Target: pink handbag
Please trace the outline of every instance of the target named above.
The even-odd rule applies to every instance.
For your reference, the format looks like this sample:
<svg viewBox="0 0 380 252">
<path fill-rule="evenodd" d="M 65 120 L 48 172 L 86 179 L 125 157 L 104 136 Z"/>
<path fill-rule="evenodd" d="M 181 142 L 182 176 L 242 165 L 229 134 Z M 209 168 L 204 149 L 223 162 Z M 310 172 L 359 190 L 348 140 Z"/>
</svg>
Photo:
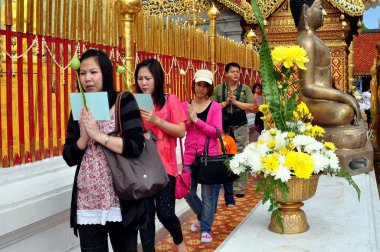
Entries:
<svg viewBox="0 0 380 252">
<path fill-rule="evenodd" d="M 176 177 L 175 190 L 175 198 L 177 199 L 181 199 L 187 195 L 188 195 L 189 192 L 191 187 L 191 175 L 189 171 L 187 169 L 183 168 L 182 171 L 182 173 L 177 175 Z"/>
<path fill-rule="evenodd" d="M 189 192 L 191 187 L 191 175 L 189 171 L 187 169 L 183 168 L 182 171 L 182 173 L 177 175 L 176 177 L 175 188 L 175 198 L 177 199 L 181 199 L 186 196 Z M 180 138 L 180 145 L 182 162 L 183 164 L 183 157 L 182 142 Z"/>
</svg>

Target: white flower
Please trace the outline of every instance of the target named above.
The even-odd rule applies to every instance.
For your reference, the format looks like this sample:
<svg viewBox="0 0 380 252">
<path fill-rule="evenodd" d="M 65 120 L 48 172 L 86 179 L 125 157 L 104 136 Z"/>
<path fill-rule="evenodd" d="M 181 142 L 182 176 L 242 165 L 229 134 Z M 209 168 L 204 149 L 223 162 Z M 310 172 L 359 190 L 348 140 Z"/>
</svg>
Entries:
<svg viewBox="0 0 380 252">
<path fill-rule="evenodd" d="M 287 134 L 288 136 L 288 132 L 284 132 L 278 131 L 275 137 L 275 147 L 279 150 L 280 150 L 285 147 L 286 147 L 288 141 Z"/>
<path fill-rule="evenodd" d="M 329 164 L 329 158 L 325 157 L 325 156 L 318 152 L 311 154 L 311 156 L 314 160 L 314 174 L 317 174 L 322 171 L 328 168 Z"/>
<path fill-rule="evenodd" d="M 250 167 L 252 172 L 256 173 L 262 170 L 262 164 L 260 155 L 256 152 L 254 153 L 253 153 L 247 157 L 247 166 L 249 166 Z"/>
<path fill-rule="evenodd" d="M 286 167 L 282 166 L 284 165 L 279 165 L 277 169 L 277 171 L 274 178 L 276 179 L 280 179 L 282 182 L 286 182 L 291 178 L 291 174 L 290 170 Z"/>
<path fill-rule="evenodd" d="M 251 168 L 251 172 L 253 172 L 255 173 L 261 170 L 262 168 L 261 158 L 260 153 L 257 148 L 256 143 L 251 143 L 247 145 L 244 150 L 241 154 L 244 153 L 244 155 L 242 155 L 238 158 L 241 158 L 245 165 Z"/>
<path fill-rule="evenodd" d="M 297 125 L 299 132 L 304 133 L 302 132 L 306 131 L 306 124 L 304 122 L 300 121 L 299 122 L 298 120 Z"/>
<path fill-rule="evenodd" d="M 268 146 L 268 142 L 263 143 L 265 144 L 257 144 L 257 148 L 256 150 L 261 157 L 263 157 L 270 153 L 272 151 Z"/>
<path fill-rule="evenodd" d="M 314 141 L 307 145 L 305 147 L 304 151 L 310 154 L 316 151 L 318 151 L 324 148 L 324 145 L 320 142 L 314 139 Z"/>
<path fill-rule="evenodd" d="M 329 158 L 329 164 L 331 168 L 335 171 L 336 171 L 340 168 L 339 164 L 339 160 L 337 156 L 333 151 L 329 150 L 325 153 Z"/>
<path fill-rule="evenodd" d="M 258 142 L 263 141 L 267 144 L 268 143 L 275 138 L 270 134 L 268 130 L 263 130 L 259 137 L 258 138 Z"/>
<path fill-rule="evenodd" d="M 232 171 L 234 173 L 238 175 L 245 172 L 247 170 L 247 166 L 249 167 L 248 163 L 248 159 L 250 154 L 249 152 L 243 151 L 244 152 L 235 155 L 230 161 L 230 168 Z"/>
<path fill-rule="evenodd" d="M 244 148 L 244 152 L 255 152 L 257 150 L 256 146 L 256 142 L 252 142 L 250 143 Z"/>
<path fill-rule="evenodd" d="M 315 138 L 311 137 L 312 136 L 300 135 L 296 135 L 293 140 L 293 143 L 295 147 L 300 146 L 305 146 L 315 142 L 316 141 Z"/>
</svg>

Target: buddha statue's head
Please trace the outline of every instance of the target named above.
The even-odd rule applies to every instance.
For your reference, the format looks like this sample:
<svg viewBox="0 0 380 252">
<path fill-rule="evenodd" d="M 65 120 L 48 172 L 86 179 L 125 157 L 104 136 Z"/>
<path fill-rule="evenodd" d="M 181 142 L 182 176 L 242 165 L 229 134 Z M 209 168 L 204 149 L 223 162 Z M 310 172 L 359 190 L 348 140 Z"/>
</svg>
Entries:
<svg viewBox="0 0 380 252">
<path fill-rule="evenodd" d="M 322 0 L 290 0 L 290 6 L 295 25 L 300 30 L 305 30 L 303 29 L 309 30 L 309 29 L 313 30 L 317 30 L 319 28 L 323 25 L 323 18 L 326 14 L 326 11 L 323 9 Z"/>
</svg>

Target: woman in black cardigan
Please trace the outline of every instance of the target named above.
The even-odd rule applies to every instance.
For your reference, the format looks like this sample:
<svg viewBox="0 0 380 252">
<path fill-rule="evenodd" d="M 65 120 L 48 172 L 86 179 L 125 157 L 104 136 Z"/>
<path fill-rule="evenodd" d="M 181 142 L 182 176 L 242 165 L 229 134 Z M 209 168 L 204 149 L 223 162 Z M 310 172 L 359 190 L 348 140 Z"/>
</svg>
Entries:
<svg viewBox="0 0 380 252">
<path fill-rule="evenodd" d="M 111 62 L 105 53 L 91 48 L 82 55 L 79 73 L 81 83 L 85 92 L 107 92 L 108 96 L 111 121 L 95 121 L 90 111 L 83 109 L 79 121 L 74 121 L 71 113 L 68 123 L 67 134 L 63 152 L 63 158 L 69 166 L 77 165 L 74 181 L 71 208 L 71 225 L 74 229 L 75 234 L 79 231 L 81 251 L 108 251 L 108 245 L 107 236 L 110 236 L 111 243 L 114 251 L 137 251 L 137 230 L 145 227 L 146 219 L 145 200 L 127 201 L 120 200 L 116 195 L 113 188 L 110 168 L 102 150 L 102 146 L 124 156 L 135 157 L 139 156 L 144 146 L 144 139 L 140 113 L 136 102 L 131 93 L 124 93 L 121 100 L 121 117 L 123 133 L 122 137 L 111 137 L 107 134 L 115 130 L 115 110 L 114 106 L 117 95 L 113 85 L 113 71 Z"/>
</svg>

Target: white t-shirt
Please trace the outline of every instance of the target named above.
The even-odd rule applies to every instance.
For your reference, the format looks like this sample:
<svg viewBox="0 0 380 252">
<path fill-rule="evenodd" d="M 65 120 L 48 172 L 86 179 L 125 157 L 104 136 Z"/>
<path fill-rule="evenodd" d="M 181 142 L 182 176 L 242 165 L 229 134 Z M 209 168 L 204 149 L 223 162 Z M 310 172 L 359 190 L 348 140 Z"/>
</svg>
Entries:
<svg viewBox="0 0 380 252">
<path fill-rule="evenodd" d="M 363 101 L 363 106 L 364 110 L 366 110 L 370 109 L 371 105 L 371 93 L 367 91 L 366 91 L 362 93 Z"/>
</svg>

